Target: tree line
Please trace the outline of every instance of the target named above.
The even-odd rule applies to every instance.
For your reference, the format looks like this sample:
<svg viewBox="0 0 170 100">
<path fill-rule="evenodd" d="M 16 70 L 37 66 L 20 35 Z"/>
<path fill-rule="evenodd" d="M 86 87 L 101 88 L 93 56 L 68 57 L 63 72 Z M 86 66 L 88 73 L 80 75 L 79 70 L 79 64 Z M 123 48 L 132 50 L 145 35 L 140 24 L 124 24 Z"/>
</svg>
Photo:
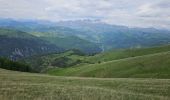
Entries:
<svg viewBox="0 0 170 100">
<path fill-rule="evenodd" d="M 30 66 L 24 63 L 19 62 L 10 60 L 9 59 L 0 57 L 0 68 L 10 70 L 16 71 L 27 72 L 34 72 Z"/>
</svg>

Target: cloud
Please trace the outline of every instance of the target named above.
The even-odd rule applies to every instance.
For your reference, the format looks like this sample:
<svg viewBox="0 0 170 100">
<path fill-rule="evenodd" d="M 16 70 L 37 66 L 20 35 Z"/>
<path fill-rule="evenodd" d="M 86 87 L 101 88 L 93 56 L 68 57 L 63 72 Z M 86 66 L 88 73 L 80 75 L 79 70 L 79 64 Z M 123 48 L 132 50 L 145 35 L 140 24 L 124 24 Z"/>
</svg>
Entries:
<svg viewBox="0 0 170 100">
<path fill-rule="evenodd" d="M 139 6 L 139 10 L 140 10 L 138 14 L 144 17 L 169 17 L 170 15 L 170 11 L 169 13 L 170 9 L 170 1 L 168 0 L 163 0 L 163 1 L 155 3 L 150 3 L 143 5 L 140 7 Z"/>
<path fill-rule="evenodd" d="M 160 0 L 156 2 L 149 2 L 140 6 L 138 9 L 138 13 L 137 11 L 136 16 L 137 16 L 142 20 L 145 25 L 146 23 L 146 26 L 152 26 L 156 27 L 165 28 L 169 29 L 170 27 L 170 1 L 168 0 Z"/>
<path fill-rule="evenodd" d="M 53 21 L 66 20 L 90 19 L 99 19 L 104 22 L 111 23 L 109 24 L 114 24 L 130 26 L 135 27 L 133 26 L 144 27 L 151 27 L 166 28 L 170 28 L 170 1 L 168 0 L 115 0 L 11 0 L 0 0 L 0 17 L 4 18 L 25 19 L 41 19 Z"/>
</svg>

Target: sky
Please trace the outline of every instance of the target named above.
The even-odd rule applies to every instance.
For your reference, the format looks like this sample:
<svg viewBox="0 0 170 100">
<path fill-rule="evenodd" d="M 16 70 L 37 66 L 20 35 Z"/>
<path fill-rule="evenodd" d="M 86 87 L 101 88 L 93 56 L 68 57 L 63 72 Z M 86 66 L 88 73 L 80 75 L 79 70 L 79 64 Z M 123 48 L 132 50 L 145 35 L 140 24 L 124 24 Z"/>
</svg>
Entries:
<svg viewBox="0 0 170 100">
<path fill-rule="evenodd" d="M 123 25 L 131 27 L 150 27 L 163 28 L 170 29 L 170 0 L 0 0 L 0 18 L 4 18 L 23 19 L 31 19 L 55 21 L 72 20 L 79 20 L 84 19 L 99 20 L 110 24 L 119 25 Z"/>
</svg>

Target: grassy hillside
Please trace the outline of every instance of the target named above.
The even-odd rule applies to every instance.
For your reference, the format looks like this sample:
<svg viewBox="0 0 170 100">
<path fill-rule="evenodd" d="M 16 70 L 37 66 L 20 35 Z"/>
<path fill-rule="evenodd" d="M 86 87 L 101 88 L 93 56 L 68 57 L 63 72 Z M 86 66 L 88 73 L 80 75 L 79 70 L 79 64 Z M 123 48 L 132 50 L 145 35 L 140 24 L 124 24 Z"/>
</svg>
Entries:
<svg viewBox="0 0 170 100">
<path fill-rule="evenodd" d="M 69 50 L 67 51 L 62 53 L 54 54 L 56 53 L 52 54 L 45 55 L 39 56 L 35 56 L 21 60 L 21 62 L 25 62 L 30 65 L 31 65 L 33 69 L 39 72 L 45 72 L 49 69 L 54 68 L 65 68 L 75 66 L 80 64 L 82 65 L 92 63 L 86 59 L 90 56 L 85 55 L 85 54 L 78 50 Z"/>
<path fill-rule="evenodd" d="M 103 62 L 114 60 L 126 58 L 131 57 L 140 56 L 144 55 L 157 53 L 170 51 L 170 45 L 165 45 L 163 46 L 159 46 L 148 48 L 131 49 L 119 50 L 110 51 L 98 54 L 94 56 L 88 58 L 88 60 L 94 62 L 100 62 L 98 61 Z"/>
<path fill-rule="evenodd" d="M 0 69 L 0 100 L 169 100 L 170 98 L 170 81 L 169 79 L 165 80 L 166 79 L 137 79 L 129 78 L 115 79 L 93 78 L 61 77 L 49 76 L 47 75 L 33 74 L 17 72 L 8 71 L 6 70 Z"/>
<path fill-rule="evenodd" d="M 73 69 L 77 68 L 78 67 L 82 68 L 85 66 L 92 66 L 92 64 L 98 66 L 98 65 L 102 65 L 103 63 L 107 63 L 108 61 L 112 61 L 124 59 L 126 58 L 131 59 L 134 57 L 143 56 L 144 56 L 143 60 L 146 57 L 143 55 L 149 55 L 153 54 L 166 52 L 170 51 L 170 46 L 168 45 L 169 46 L 154 47 L 150 48 L 134 49 L 111 51 L 99 54 L 92 56 L 85 55 L 81 52 L 77 50 L 70 50 L 62 53 L 56 54 L 51 54 L 40 56 L 34 56 L 20 61 L 24 61 L 27 63 L 32 66 L 32 68 L 38 71 L 39 72 L 45 72 L 49 70 L 50 68 L 50 74 L 59 75 L 60 75 L 60 70 L 58 68 L 64 68 L 73 67 Z M 65 74 L 66 73 L 67 74 L 72 73 L 72 71 L 65 69 L 61 69 L 62 70 L 66 70 Z M 137 66 L 135 65 L 131 66 L 133 67 Z M 157 59 L 158 58 L 154 58 L 153 56 L 153 59 Z M 135 62 L 132 60 L 131 60 L 131 62 Z M 61 75 L 64 75 L 64 73 L 62 73 Z M 155 57 L 157 57 L 156 55 Z M 158 65 L 160 65 L 159 63 Z M 149 59 L 148 60 L 149 62 Z M 114 66 L 114 63 L 113 64 Z M 56 68 L 58 69 L 55 69 Z"/>
<path fill-rule="evenodd" d="M 131 77 L 140 78 L 146 78 L 144 77 L 151 78 L 170 78 L 170 66 L 169 68 L 170 62 L 170 55 L 169 46 L 164 46 L 166 47 L 162 47 L 155 49 L 155 48 L 136 50 L 138 51 L 133 50 L 125 53 L 123 52 L 119 54 L 119 56 L 117 53 L 113 53 L 111 57 L 111 55 L 109 55 L 106 61 L 104 62 L 98 63 L 75 67 L 68 68 L 64 69 L 60 69 L 50 70 L 48 73 L 52 75 L 70 76 L 74 76 L 93 77 L 102 77 L 123 78 L 127 78 Z M 118 58 L 115 57 L 114 54 L 117 54 L 117 56 Z M 98 55 L 100 57 L 97 59 L 103 58 Z M 122 56 L 123 53 L 125 54 L 127 54 Z M 125 58 L 123 59 L 118 59 L 119 58 Z M 104 56 L 105 58 L 108 56 Z M 114 59 L 116 59 L 118 60 L 114 60 Z M 107 60 L 109 60 L 111 61 L 107 61 Z M 158 53 L 155 52 L 160 52 Z"/>
</svg>

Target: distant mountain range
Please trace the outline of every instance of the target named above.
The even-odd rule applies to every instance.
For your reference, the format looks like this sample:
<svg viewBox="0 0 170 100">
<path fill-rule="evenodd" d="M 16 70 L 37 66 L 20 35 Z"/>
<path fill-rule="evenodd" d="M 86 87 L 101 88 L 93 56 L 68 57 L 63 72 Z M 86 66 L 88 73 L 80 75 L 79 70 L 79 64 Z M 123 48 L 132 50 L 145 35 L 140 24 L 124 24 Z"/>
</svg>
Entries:
<svg viewBox="0 0 170 100">
<path fill-rule="evenodd" d="M 99 43 L 102 48 L 107 51 L 108 50 L 112 49 L 131 48 L 135 48 L 152 46 L 164 44 L 168 44 L 170 41 L 170 31 L 168 30 L 162 30 L 151 28 L 130 28 L 123 26 L 110 25 L 105 23 L 92 21 L 88 20 L 89 21 L 73 21 L 61 22 L 57 23 L 57 25 L 70 28 L 72 29 L 81 31 L 81 32 L 85 34 L 78 35 L 81 37 L 90 41 L 93 41 Z M 92 38 L 89 38 L 90 37 Z"/>
<path fill-rule="evenodd" d="M 4 55 L 9 54 L 4 50 L 12 50 L 9 48 L 11 48 L 15 49 L 11 51 L 11 52 L 14 56 L 16 52 L 22 56 L 31 55 L 27 53 L 20 54 L 16 48 L 20 47 L 21 48 L 26 50 L 27 47 L 31 48 L 30 51 L 32 50 L 32 45 L 34 49 L 35 48 L 39 48 L 38 51 L 48 52 L 48 53 L 52 52 L 56 52 L 71 49 L 78 49 L 84 52 L 84 53 L 91 54 L 98 53 L 102 51 L 106 51 L 114 49 L 135 48 L 140 48 L 145 47 L 156 46 L 164 44 L 169 44 L 170 42 L 170 31 L 168 30 L 163 30 L 151 28 L 130 28 L 123 26 L 110 25 L 108 24 L 97 21 L 85 20 L 69 21 L 53 22 L 37 20 L 19 20 L 21 21 L 10 19 L 0 19 L 0 26 L 1 28 L 0 35 L 1 47 L 0 45 L 1 50 L 0 55 Z M 10 43 L 14 43 L 19 45 L 13 48 Z M 6 30 L 10 30 L 10 32 L 3 32 Z M 9 45 L 6 44 L 10 41 Z M 7 42 L 2 42 L 4 41 L 9 41 Z M 35 52 L 32 54 L 36 54 Z M 18 34 L 21 33 L 23 34 Z"/>
</svg>

